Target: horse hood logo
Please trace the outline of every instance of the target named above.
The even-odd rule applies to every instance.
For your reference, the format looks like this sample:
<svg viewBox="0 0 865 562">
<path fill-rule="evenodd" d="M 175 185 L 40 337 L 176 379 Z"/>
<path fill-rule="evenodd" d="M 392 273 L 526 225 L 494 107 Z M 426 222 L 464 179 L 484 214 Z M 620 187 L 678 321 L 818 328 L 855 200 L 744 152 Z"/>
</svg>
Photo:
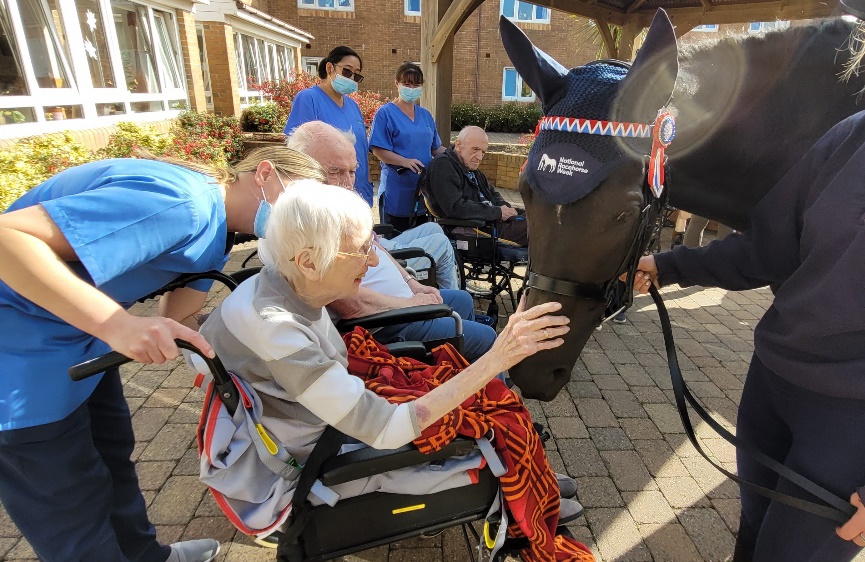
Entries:
<svg viewBox="0 0 865 562">
<path fill-rule="evenodd" d="M 556 159 L 549 157 L 545 152 L 539 160 L 538 171 L 542 171 L 555 172 L 557 163 Z"/>
</svg>

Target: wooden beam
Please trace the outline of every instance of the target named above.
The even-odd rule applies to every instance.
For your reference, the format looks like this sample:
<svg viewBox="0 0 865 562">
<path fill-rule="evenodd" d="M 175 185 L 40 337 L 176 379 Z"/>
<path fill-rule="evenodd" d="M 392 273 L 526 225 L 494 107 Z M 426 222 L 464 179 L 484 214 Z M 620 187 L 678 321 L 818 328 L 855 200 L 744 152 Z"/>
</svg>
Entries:
<svg viewBox="0 0 865 562">
<path fill-rule="evenodd" d="M 431 41 L 430 47 L 431 51 L 431 59 L 433 63 L 437 62 L 445 43 L 452 39 L 456 32 L 471 14 L 484 0 L 453 0 L 442 17 L 438 22 L 435 33 Z"/>
<path fill-rule="evenodd" d="M 804 0 L 787 1 L 783 0 L 741 4 L 712 5 L 708 10 L 703 7 L 677 8 L 666 8 L 671 20 L 687 20 L 695 25 L 708 24 L 719 24 L 746 23 L 754 21 L 789 20 L 820 18 L 831 16 L 835 6 L 834 3 L 821 3 Z M 638 14 L 641 25 L 647 26 L 656 12 L 652 9 L 639 10 Z"/>
<path fill-rule="evenodd" d="M 618 59 L 618 49 L 616 45 L 615 40 L 606 21 L 595 18 L 594 21 L 600 33 L 604 43 L 608 58 Z"/>
<path fill-rule="evenodd" d="M 685 34 L 695 28 L 697 26 L 689 22 L 674 22 L 674 32 L 677 39 L 681 38 Z"/>
<path fill-rule="evenodd" d="M 709 9 L 711 9 L 711 3 L 707 0 L 700 0 L 701 3 L 704 8 L 708 10 Z"/>
<path fill-rule="evenodd" d="M 642 30 L 644 26 L 640 25 L 638 18 L 632 18 L 622 27 L 620 37 L 618 51 L 618 59 L 625 61 L 630 61 L 634 55 L 634 44 L 637 36 Z"/>
<path fill-rule="evenodd" d="M 619 26 L 624 25 L 626 19 L 625 12 L 590 0 L 532 0 L 533 4 L 542 6 L 566 12 L 590 19 L 596 19 L 605 20 L 610 24 Z"/>
<path fill-rule="evenodd" d="M 646 0 L 636 0 L 626 9 L 625 14 L 630 14 L 634 12 L 639 8 L 640 8 L 645 1 Z"/>
<path fill-rule="evenodd" d="M 421 103 L 433 115 L 437 129 L 444 145 L 449 147 L 450 141 L 451 109 L 453 80 L 453 33 L 440 45 L 437 59 L 433 61 L 431 45 L 448 8 L 453 5 L 451 0 L 424 0 L 421 4 L 421 65 L 425 79 Z"/>
</svg>

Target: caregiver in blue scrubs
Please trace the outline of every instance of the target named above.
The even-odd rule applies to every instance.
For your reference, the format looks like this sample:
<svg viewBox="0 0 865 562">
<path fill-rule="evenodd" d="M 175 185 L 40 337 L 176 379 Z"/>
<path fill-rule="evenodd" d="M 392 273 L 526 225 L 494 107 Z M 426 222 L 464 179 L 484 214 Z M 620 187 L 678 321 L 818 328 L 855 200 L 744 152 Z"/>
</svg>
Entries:
<svg viewBox="0 0 865 562">
<path fill-rule="evenodd" d="M 409 219 L 412 213 L 416 189 L 420 172 L 437 155 L 445 151 L 431 113 L 417 104 L 422 94 L 423 74 L 419 66 L 410 62 L 404 62 L 397 71 L 395 84 L 398 90 L 398 97 L 378 110 L 373 120 L 369 144 L 373 153 L 382 163 L 381 184 L 379 192 L 385 192 L 382 201 L 384 222 L 391 224 L 398 230 L 405 231 L 409 226 Z M 425 214 L 425 208 L 418 211 Z"/>
<path fill-rule="evenodd" d="M 63 171 L 20 197 L 0 218 L 0 449 L 0 502 L 41 560 L 48 562 L 208 562 L 216 558 L 220 543 L 209 538 L 161 546 L 149 518 L 131 457 L 136 442 L 118 368 L 75 383 L 68 377 L 68 367 L 115 350 L 141 363 L 162 363 L 179 355 L 174 338 L 186 339 L 211 357 L 214 351 L 196 330 L 195 316 L 204 305 L 209 284 L 200 282 L 164 295 L 159 301 L 159 316 L 139 317 L 126 312 L 135 302 L 183 274 L 219 269 L 225 265 L 235 232 L 261 234 L 271 205 L 292 179 L 307 177 L 324 180 L 323 169 L 311 158 L 282 146 L 256 149 L 231 169 L 216 168 L 168 159 L 112 159 L 93 162 Z"/>
<path fill-rule="evenodd" d="M 369 148 L 364 120 L 358 105 L 349 95 L 357 91 L 358 85 L 364 78 L 360 73 L 362 69 L 362 62 L 359 55 L 352 49 L 346 46 L 340 46 L 335 48 L 318 65 L 318 76 L 322 79 L 321 83 L 298 93 L 294 99 L 284 132 L 288 136 L 298 126 L 311 121 L 322 121 L 342 131 L 352 131 L 354 138 L 354 143 L 358 164 L 354 180 L 354 190 L 372 207 L 373 201 L 373 187 L 369 177 L 368 152 Z M 338 185 L 339 170 L 327 170 L 329 183 Z"/>
</svg>

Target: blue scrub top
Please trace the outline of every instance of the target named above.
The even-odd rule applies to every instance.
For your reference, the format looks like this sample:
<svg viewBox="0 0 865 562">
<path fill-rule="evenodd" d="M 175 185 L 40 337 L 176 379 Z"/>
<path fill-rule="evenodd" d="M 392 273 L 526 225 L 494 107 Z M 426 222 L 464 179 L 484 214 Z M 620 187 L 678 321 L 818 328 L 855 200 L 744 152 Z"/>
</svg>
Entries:
<svg viewBox="0 0 865 562">
<path fill-rule="evenodd" d="M 417 159 L 426 167 L 432 159 L 432 151 L 441 146 L 441 140 L 438 134 L 433 117 L 429 111 L 417 105 L 415 107 L 415 119 L 410 119 L 395 103 L 389 103 L 382 106 L 377 112 L 373 120 L 369 145 L 391 151 L 403 157 Z M 381 162 L 381 185 L 379 191 L 384 193 L 384 211 L 391 216 L 407 217 L 411 215 L 419 175 L 409 170 L 397 175 L 397 167 Z"/>
<path fill-rule="evenodd" d="M 348 96 L 343 96 L 343 107 L 338 106 L 326 92 L 317 85 L 298 93 L 293 102 L 284 132 L 287 136 L 297 127 L 309 121 L 322 121 L 331 125 L 342 131 L 352 130 L 356 138 L 355 147 L 358 164 L 354 188 L 372 207 L 373 187 L 369 179 L 368 144 L 366 128 L 362 114 L 356 102 Z"/>
<path fill-rule="evenodd" d="M 9 208 L 9 212 L 41 203 L 63 234 L 81 261 L 67 263 L 80 278 L 95 286 L 126 308 L 184 273 L 221 269 L 227 261 L 227 232 L 224 201 L 218 185 L 209 177 L 176 165 L 147 160 L 117 159 L 95 162 L 68 169 L 26 193 Z M 46 424 L 65 418 L 89 397 L 102 376 L 73 383 L 67 372 L 70 366 L 109 352 L 109 345 L 72 326 L 12 290 L 0 280 L 0 431 Z M 207 291 L 208 283 L 193 288 Z"/>
</svg>

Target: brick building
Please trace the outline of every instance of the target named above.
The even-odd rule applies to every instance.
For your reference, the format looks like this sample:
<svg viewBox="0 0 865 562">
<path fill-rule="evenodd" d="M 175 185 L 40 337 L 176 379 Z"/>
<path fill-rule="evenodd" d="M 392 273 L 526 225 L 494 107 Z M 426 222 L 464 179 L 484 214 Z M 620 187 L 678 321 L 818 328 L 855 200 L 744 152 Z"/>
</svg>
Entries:
<svg viewBox="0 0 865 562">
<path fill-rule="evenodd" d="M 533 101 L 534 95 L 526 88 L 513 70 L 502 46 L 498 30 L 499 15 L 505 13 L 525 30 L 534 43 L 568 67 L 595 59 L 597 47 L 581 39 L 586 20 L 558 11 L 515 0 L 487 0 L 465 22 L 455 37 L 453 86 L 454 102 L 477 102 L 485 106 L 497 105 L 505 101 Z M 259 0 L 268 2 L 267 11 L 275 17 L 290 22 L 311 33 L 315 37 L 302 48 L 303 67 L 313 70 L 318 62 L 336 45 L 347 45 L 355 49 L 364 59 L 364 81 L 360 88 L 391 96 L 395 96 L 394 75 L 397 67 L 404 61 L 420 61 L 420 0 L 389 0 L 376 2 L 356 0 Z"/>
</svg>

